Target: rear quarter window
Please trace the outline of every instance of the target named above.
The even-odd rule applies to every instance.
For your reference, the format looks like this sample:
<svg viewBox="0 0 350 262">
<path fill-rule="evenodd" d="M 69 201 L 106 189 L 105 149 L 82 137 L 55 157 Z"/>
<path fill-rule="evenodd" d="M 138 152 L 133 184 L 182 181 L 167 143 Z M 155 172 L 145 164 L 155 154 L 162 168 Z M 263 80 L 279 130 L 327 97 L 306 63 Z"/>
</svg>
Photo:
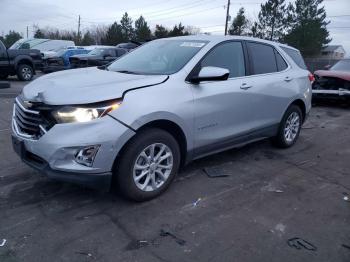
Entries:
<svg viewBox="0 0 350 262">
<path fill-rule="evenodd" d="M 305 64 L 304 60 L 300 52 L 296 50 L 290 48 L 284 47 L 281 46 L 282 50 L 288 54 L 288 55 L 299 67 L 303 69 L 307 69 L 306 65 Z"/>
</svg>

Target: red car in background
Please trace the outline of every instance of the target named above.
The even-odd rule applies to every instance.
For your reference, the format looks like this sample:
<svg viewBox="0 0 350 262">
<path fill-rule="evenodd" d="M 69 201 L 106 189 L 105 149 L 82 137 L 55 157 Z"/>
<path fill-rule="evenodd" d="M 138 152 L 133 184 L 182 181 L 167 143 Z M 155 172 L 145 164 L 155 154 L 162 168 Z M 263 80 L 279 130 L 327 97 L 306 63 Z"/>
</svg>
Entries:
<svg viewBox="0 0 350 262">
<path fill-rule="evenodd" d="M 350 58 L 348 59 L 344 59 L 339 61 L 334 65 L 327 70 L 318 70 L 314 72 L 315 80 L 312 87 L 313 98 L 323 98 L 350 99 Z"/>
</svg>

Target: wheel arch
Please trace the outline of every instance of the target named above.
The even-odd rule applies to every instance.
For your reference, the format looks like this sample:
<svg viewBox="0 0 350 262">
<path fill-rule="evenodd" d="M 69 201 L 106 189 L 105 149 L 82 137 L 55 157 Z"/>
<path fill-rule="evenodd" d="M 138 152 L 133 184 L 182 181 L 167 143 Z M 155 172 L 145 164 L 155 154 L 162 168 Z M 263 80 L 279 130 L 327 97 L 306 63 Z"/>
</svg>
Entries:
<svg viewBox="0 0 350 262">
<path fill-rule="evenodd" d="M 29 57 L 21 56 L 23 57 L 18 57 L 15 61 L 15 70 L 17 70 L 20 65 L 24 64 L 28 65 L 32 67 L 34 72 L 32 73 L 35 73 L 35 70 L 33 62 Z"/>
<path fill-rule="evenodd" d="M 149 128 L 158 128 L 168 132 L 173 136 L 178 143 L 180 148 L 180 166 L 184 165 L 189 162 L 188 147 L 188 140 L 182 127 L 177 123 L 168 119 L 159 119 L 153 120 L 142 124 L 136 129 L 134 129 L 135 134 L 126 141 L 120 149 L 116 157 L 113 165 L 113 169 L 115 169 L 118 162 L 118 160 L 125 150 L 130 142 L 131 138 Z"/>
<path fill-rule="evenodd" d="M 291 105 L 295 105 L 297 106 L 301 109 L 302 113 L 302 122 L 304 122 L 306 118 L 306 107 L 305 102 L 301 99 L 295 99 L 288 107 L 288 109 Z"/>
</svg>

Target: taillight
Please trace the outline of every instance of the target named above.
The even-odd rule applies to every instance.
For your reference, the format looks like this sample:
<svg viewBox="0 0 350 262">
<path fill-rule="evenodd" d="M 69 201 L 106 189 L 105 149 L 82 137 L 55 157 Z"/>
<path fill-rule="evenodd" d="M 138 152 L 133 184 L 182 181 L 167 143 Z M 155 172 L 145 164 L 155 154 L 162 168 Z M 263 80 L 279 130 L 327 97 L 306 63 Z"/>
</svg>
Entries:
<svg viewBox="0 0 350 262">
<path fill-rule="evenodd" d="M 310 82 L 313 83 L 315 80 L 315 78 L 313 74 L 311 73 L 309 73 L 308 77 Z"/>
</svg>

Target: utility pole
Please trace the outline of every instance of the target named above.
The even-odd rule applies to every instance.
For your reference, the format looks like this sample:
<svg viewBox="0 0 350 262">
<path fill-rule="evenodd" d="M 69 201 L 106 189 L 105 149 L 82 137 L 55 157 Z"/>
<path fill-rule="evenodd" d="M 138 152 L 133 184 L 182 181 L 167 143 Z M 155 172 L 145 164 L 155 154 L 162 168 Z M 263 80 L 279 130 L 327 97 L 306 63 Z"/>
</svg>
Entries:
<svg viewBox="0 0 350 262">
<path fill-rule="evenodd" d="M 78 44 L 77 42 L 78 45 L 80 41 L 80 32 L 81 18 L 79 14 L 78 23 L 78 28 L 77 37 L 78 41 L 77 39 Z"/>
<path fill-rule="evenodd" d="M 28 40 L 28 30 L 29 30 L 27 25 L 26 30 L 26 36 Z"/>
<path fill-rule="evenodd" d="M 226 20 L 225 25 L 225 35 L 227 35 L 228 24 L 229 18 L 229 14 L 230 4 L 230 0 L 228 0 L 227 7 L 226 19 L 225 22 Z"/>
</svg>

